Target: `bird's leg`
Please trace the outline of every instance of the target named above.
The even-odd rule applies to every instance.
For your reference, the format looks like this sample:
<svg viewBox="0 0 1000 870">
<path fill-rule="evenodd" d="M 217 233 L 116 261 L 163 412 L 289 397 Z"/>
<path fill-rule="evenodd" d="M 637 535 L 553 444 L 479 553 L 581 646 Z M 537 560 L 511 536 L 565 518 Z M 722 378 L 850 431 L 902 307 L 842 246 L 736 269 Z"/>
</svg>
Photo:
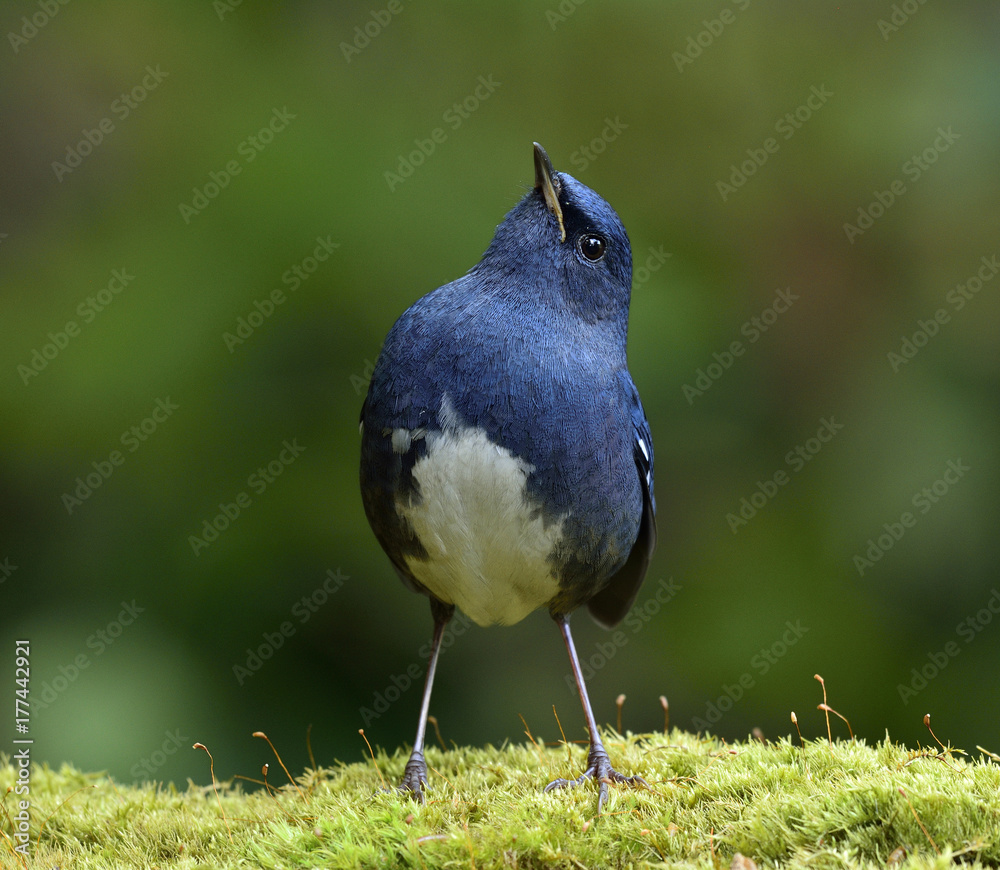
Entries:
<svg viewBox="0 0 1000 870">
<path fill-rule="evenodd" d="M 423 753 L 427 720 L 436 666 L 445 626 L 454 614 L 454 605 L 447 605 L 432 597 L 430 601 L 434 624 L 431 653 L 426 678 L 416 736 L 411 754 L 405 768 L 403 777 L 399 786 L 399 791 L 408 791 L 413 793 L 414 797 L 424 802 L 423 788 L 427 780 L 427 768 Z"/>
<path fill-rule="evenodd" d="M 549 783 L 545 788 L 546 792 L 553 789 L 581 785 L 589 778 L 593 778 L 599 785 L 598 815 L 600 815 L 608 793 L 608 783 L 613 782 L 650 787 L 641 776 L 626 776 L 614 770 L 599 735 L 570 630 L 568 615 L 554 615 L 554 619 L 560 627 L 567 649 L 586 719 L 589 736 L 589 749 L 586 768 L 582 775 L 575 780 L 557 779 Z"/>
</svg>

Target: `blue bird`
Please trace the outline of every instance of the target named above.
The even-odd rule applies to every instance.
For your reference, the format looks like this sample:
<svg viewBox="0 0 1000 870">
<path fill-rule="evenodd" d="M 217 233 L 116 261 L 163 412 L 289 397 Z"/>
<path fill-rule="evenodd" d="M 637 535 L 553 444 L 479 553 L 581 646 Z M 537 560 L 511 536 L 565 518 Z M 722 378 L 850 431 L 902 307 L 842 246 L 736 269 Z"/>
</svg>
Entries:
<svg viewBox="0 0 1000 870">
<path fill-rule="evenodd" d="M 416 738 L 400 787 L 422 799 L 428 770 L 423 755 L 426 722 L 442 634 L 457 605 L 478 625 L 511 625 L 544 606 L 562 631 L 590 733 L 587 767 L 579 779 L 555 779 L 545 790 L 584 783 L 589 777 L 599 784 L 598 814 L 607 796 L 608 782 L 647 785 L 640 776 L 626 777 L 613 769 L 597 729 L 570 630 L 569 614 L 585 603 L 597 622 L 610 629 L 626 615 L 645 576 L 655 544 L 652 442 L 649 425 L 627 366 L 626 347 L 632 268 L 630 241 L 619 217 L 603 198 L 567 174 L 555 172 L 543 147 L 534 143 L 535 185 L 505 217 L 480 262 L 462 277 L 423 296 L 394 323 L 377 361 L 361 414 L 361 493 L 371 527 L 405 585 L 429 598 L 435 627 Z"/>
</svg>

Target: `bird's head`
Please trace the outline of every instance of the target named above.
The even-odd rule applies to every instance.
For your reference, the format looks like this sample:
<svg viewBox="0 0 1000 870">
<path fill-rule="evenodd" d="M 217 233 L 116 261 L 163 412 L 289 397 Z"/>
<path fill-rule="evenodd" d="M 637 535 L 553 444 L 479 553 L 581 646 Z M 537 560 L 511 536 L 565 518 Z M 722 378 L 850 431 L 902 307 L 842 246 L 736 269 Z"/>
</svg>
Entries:
<svg viewBox="0 0 1000 870">
<path fill-rule="evenodd" d="M 631 247 L 626 231 L 618 215 L 603 198 L 568 174 L 556 172 L 542 146 L 534 142 L 535 185 L 505 217 L 476 271 L 482 276 L 490 273 L 510 282 L 511 293 L 538 294 L 536 301 L 547 308 L 554 305 L 564 306 L 584 321 L 612 320 L 624 326 L 627 322 L 632 273 Z"/>
</svg>

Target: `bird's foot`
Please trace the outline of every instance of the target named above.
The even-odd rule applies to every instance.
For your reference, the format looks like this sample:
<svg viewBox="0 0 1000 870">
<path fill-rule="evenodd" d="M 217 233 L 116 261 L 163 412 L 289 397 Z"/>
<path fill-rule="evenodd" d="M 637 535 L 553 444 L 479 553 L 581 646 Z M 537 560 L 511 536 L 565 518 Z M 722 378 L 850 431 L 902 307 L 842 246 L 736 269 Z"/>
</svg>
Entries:
<svg viewBox="0 0 1000 870">
<path fill-rule="evenodd" d="M 397 791 L 405 793 L 409 792 L 417 800 L 424 804 L 424 787 L 427 781 L 427 766 L 423 754 L 414 749 L 405 767 L 403 776 Z"/>
<path fill-rule="evenodd" d="M 611 765 L 610 760 L 602 745 L 591 747 L 588 757 L 588 766 L 581 776 L 576 779 L 556 779 L 545 786 L 544 791 L 547 792 L 556 789 L 582 785 L 588 779 L 593 779 L 599 783 L 599 797 L 597 814 L 600 815 L 608 794 L 608 783 L 612 782 L 624 784 L 630 786 L 641 786 L 648 789 L 649 785 L 640 775 L 626 776 L 615 770 Z"/>
</svg>

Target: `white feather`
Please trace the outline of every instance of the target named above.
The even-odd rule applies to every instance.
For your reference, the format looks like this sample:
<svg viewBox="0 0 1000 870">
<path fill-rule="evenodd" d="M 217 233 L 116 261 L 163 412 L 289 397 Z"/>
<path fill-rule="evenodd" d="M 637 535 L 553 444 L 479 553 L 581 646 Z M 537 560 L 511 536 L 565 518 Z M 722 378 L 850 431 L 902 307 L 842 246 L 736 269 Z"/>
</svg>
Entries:
<svg viewBox="0 0 1000 870">
<path fill-rule="evenodd" d="M 563 521 L 544 524 L 537 506 L 527 493 L 527 480 L 534 467 L 491 441 L 482 429 L 462 425 L 446 396 L 439 416 L 446 428 L 426 434 L 427 454 L 415 463 L 412 473 L 421 494 L 414 504 L 398 502 L 397 511 L 412 527 L 427 553 L 427 559 L 408 558 L 408 567 L 415 577 L 442 601 L 455 604 L 479 625 L 516 623 L 552 599 L 559 590 L 549 558 L 561 539 Z M 393 444 L 407 440 L 393 433 Z"/>
</svg>

